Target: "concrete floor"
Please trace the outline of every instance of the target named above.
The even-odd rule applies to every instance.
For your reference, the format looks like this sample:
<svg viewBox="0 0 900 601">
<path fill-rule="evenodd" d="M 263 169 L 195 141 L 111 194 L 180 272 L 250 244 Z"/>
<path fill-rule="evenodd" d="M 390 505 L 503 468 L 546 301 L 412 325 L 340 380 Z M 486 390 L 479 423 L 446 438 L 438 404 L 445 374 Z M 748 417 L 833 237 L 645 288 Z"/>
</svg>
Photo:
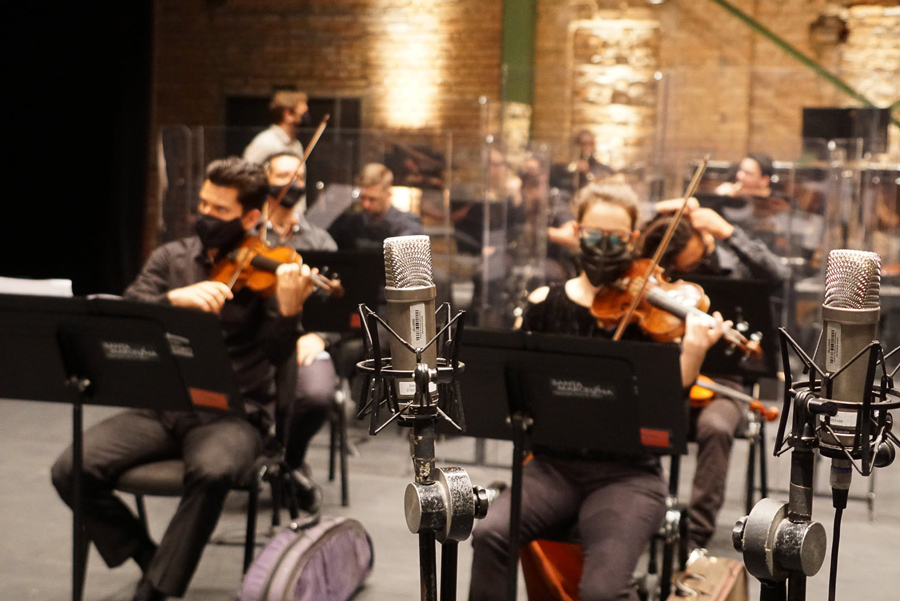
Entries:
<svg viewBox="0 0 900 601">
<path fill-rule="evenodd" d="M 0 601 L 63 601 L 71 598 L 71 513 L 57 497 L 49 481 L 49 465 L 71 438 L 71 411 L 68 405 L 4 400 L 0 402 Z M 415 600 L 419 598 L 418 538 L 407 531 L 403 510 L 403 492 L 413 477 L 406 440 L 393 427 L 372 438 L 363 430 L 354 428 L 350 434 L 357 452 L 350 460 L 350 507 L 341 507 L 339 482 L 327 482 L 327 436 L 322 434 L 315 440 L 310 459 L 316 479 L 324 485 L 324 514 L 352 516 L 364 524 L 374 540 L 375 568 L 364 589 L 355 597 L 359 601 Z M 870 521 L 865 500 L 852 500 L 843 517 L 837 599 L 883 601 L 900 598 L 891 579 L 900 545 L 900 465 L 877 471 L 875 521 Z M 189 601 L 234 600 L 241 583 L 241 545 L 208 545 L 185 599 Z M 747 444 L 739 440 L 734 449 L 727 501 L 720 518 L 720 527 L 710 546 L 711 554 L 741 559 L 730 544 L 731 525 L 744 513 L 743 486 Z M 93 550 L 89 562 L 85 599 L 95 601 L 129 601 L 140 572 L 132 563 L 110 571 Z M 501 467 L 472 466 L 474 441 L 462 438 L 438 442 L 438 466 L 463 465 L 474 483 L 485 485 L 497 479 L 509 480 L 509 470 Z M 242 541 L 245 496 L 235 493 L 230 499 L 215 536 L 219 540 Z M 790 457 L 769 457 L 771 496 L 784 501 L 789 471 Z M 172 513 L 176 499 L 153 498 L 148 503 L 152 531 L 158 538 Z M 458 598 L 466 599 L 471 561 L 471 545 L 463 542 L 459 551 Z M 808 582 L 808 600 L 826 600 L 828 587 L 828 560 L 820 572 Z M 833 511 L 829 497 L 816 497 L 813 518 L 824 525 L 831 543 Z M 487 462 L 492 465 L 508 465 L 512 449 L 508 443 L 487 441 Z M 693 455 L 684 459 L 680 495 L 686 499 L 693 469 Z M 87 407 L 85 421 L 88 426 L 116 409 Z M 868 483 L 855 475 L 851 496 L 863 497 Z M 265 504 L 260 518 L 260 535 L 267 534 L 269 513 Z M 750 599 L 759 598 L 758 587 L 752 577 Z M 520 586 L 519 599 L 525 599 L 524 587 Z M 818 485 L 825 494 L 827 482 Z"/>
</svg>

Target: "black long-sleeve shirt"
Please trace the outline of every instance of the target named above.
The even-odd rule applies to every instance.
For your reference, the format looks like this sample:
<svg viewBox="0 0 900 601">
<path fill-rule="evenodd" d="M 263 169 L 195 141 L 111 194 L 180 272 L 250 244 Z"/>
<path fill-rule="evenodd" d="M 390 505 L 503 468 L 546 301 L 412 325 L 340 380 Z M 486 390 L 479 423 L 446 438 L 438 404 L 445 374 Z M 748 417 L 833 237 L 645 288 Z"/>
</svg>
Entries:
<svg viewBox="0 0 900 601">
<path fill-rule="evenodd" d="M 275 397 L 275 367 L 289 357 L 301 332 L 300 315 L 285 317 L 278 310 L 277 301 L 274 297 L 264 298 L 246 287 L 235 293 L 234 298 L 226 302 L 219 315 L 224 341 L 236 378 L 238 388 L 245 401 L 250 416 L 262 409 L 271 419 Z M 210 279 L 213 265 L 204 252 L 198 237 L 192 237 L 168 243 L 154 251 L 135 280 L 124 292 L 125 298 L 138 301 L 168 304 L 168 291 Z"/>
</svg>

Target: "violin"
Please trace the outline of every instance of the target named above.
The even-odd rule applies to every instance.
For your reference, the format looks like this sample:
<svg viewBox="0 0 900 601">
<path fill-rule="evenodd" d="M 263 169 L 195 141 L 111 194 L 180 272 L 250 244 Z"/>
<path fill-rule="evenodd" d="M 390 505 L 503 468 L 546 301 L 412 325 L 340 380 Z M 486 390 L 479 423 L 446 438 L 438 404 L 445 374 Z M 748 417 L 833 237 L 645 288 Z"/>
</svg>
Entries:
<svg viewBox="0 0 900 601">
<path fill-rule="evenodd" d="M 293 247 L 285 246 L 270 246 L 258 237 L 247 237 L 240 246 L 217 261 L 212 270 L 211 280 L 224 283 L 232 290 L 236 291 L 246 287 L 263 296 L 269 296 L 275 292 L 277 279 L 275 273 L 279 265 L 294 263 L 302 265 L 302 258 Z M 329 279 L 317 273 L 312 273 L 310 277 L 315 287 L 336 298 L 343 296 L 344 290 L 339 279 Z"/>
<path fill-rule="evenodd" d="M 671 342 L 682 336 L 685 330 L 684 320 L 690 314 L 700 317 L 709 327 L 715 327 L 715 319 L 707 313 L 710 303 L 702 288 L 697 284 L 680 280 L 669 282 L 663 276 L 663 269 L 656 264 L 650 271 L 650 278 L 645 278 L 651 259 L 640 259 L 633 262 L 626 273 L 612 284 L 597 291 L 592 303 L 591 313 L 603 327 L 611 327 L 621 322 L 638 295 L 642 295 L 629 316 L 630 323 L 637 323 L 646 334 L 660 342 Z M 761 355 L 760 339 L 756 333 L 749 339 L 733 328 L 726 328 L 722 336 L 734 346 L 740 348 L 745 355 L 757 357 Z"/>
<path fill-rule="evenodd" d="M 690 390 L 690 403 L 692 407 L 702 408 L 706 406 L 716 394 L 748 404 L 750 410 L 760 415 L 770 422 L 777 420 L 781 411 L 776 407 L 766 407 L 763 403 L 749 395 L 724 385 L 718 384 L 706 376 L 700 375 Z"/>
</svg>

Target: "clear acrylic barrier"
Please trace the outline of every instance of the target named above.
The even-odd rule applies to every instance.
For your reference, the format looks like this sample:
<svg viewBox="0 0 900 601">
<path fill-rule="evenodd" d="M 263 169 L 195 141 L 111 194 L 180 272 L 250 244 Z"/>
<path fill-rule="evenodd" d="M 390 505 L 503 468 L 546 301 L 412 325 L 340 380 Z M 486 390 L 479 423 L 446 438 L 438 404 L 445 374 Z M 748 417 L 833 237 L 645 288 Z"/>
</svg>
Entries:
<svg viewBox="0 0 900 601">
<path fill-rule="evenodd" d="M 470 310 L 469 324 L 511 327 L 529 291 L 544 283 L 547 252 L 549 148 L 541 147 L 517 153 L 516 161 L 491 135 L 381 131 L 326 129 L 307 161 L 307 206 L 311 221 L 326 229 L 331 221 L 321 221 L 324 203 L 352 207 L 356 192 L 353 179 L 363 165 L 372 162 L 383 163 L 393 171 L 392 205 L 420 215 L 425 233 L 431 237 L 438 301 L 451 301 L 454 308 Z M 259 129 L 173 126 L 161 128 L 159 143 L 161 193 L 159 198 L 157 244 L 191 234 L 194 213 L 206 166 L 211 160 L 243 152 L 238 147 L 257 133 Z M 314 129 L 300 133 L 301 142 L 308 143 Z"/>
<path fill-rule="evenodd" d="M 572 148 L 529 143 L 526 136 L 501 135 L 503 116 L 502 106 L 479 99 L 480 125 L 477 133 L 385 131 L 327 129 L 308 160 L 308 204 L 339 202 L 350 205 L 354 192 L 353 177 L 366 162 L 382 162 L 395 172 L 394 203 L 421 216 L 425 232 L 432 237 L 435 273 L 440 299 L 470 311 L 470 324 L 511 328 L 530 291 L 548 282 L 573 276 L 576 270 L 570 251 L 548 240 L 549 228 L 571 218 L 571 190 L 566 189 Z M 898 282 L 900 275 L 900 163 L 863 158 L 861 140 L 797 140 L 789 145 L 758 139 L 752 146 L 767 151 L 774 161 L 773 200 L 733 208 L 723 214 L 762 241 L 790 266 L 792 275 L 778 301 L 776 323 L 785 324 L 796 339 L 813 345 L 821 323 L 820 313 L 826 253 L 833 248 L 855 248 L 877 251 L 884 261 L 882 338 L 886 347 L 898 344 L 900 329 Z M 712 159 L 699 191 L 711 193 L 719 183 L 732 178 L 749 142 L 723 136 L 707 141 L 679 130 L 672 121 L 687 108 L 690 74 L 676 73 L 661 77 L 655 146 L 647 162 L 621 170 L 645 204 L 645 216 L 651 214 L 653 201 L 681 196 L 697 162 L 707 153 Z M 205 166 L 210 160 L 238 153 L 260 129 L 171 126 L 160 129 L 159 144 L 161 192 L 157 209 L 159 243 L 189 234 Z M 777 72 L 764 77 L 789 77 L 808 84 L 803 74 Z M 300 139 L 307 143 L 315 128 L 301 131 Z"/>
</svg>

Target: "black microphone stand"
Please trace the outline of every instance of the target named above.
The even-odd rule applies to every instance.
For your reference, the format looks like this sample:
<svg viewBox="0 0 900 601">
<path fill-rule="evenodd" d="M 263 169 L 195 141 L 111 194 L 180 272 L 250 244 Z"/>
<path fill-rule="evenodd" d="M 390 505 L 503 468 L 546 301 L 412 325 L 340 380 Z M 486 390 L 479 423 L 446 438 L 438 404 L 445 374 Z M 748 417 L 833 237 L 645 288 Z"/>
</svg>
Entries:
<svg viewBox="0 0 900 601">
<path fill-rule="evenodd" d="M 415 348 L 403 339 L 380 317 L 363 304 L 359 308 L 364 326 L 367 358 L 356 365 L 365 378 L 359 405 L 358 419 L 370 415 L 370 434 L 375 435 L 395 420 L 402 426 L 410 427 L 410 452 L 414 470 L 414 482 L 407 486 L 404 499 L 406 521 L 411 532 L 419 535 L 419 546 L 421 597 L 422 601 L 436 601 L 438 589 L 435 542 L 441 543 L 440 597 L 441 601 L 453 601 L 456 597 L 458 543 L 467 539 L 471 533 L 475 519 L 485 517 L 489 503 L 487 492 L 483 487 L 473 485 L 464 469 L 457 467 L 435 468 L 435 423 L 442 419 L 459 431 L 465 431 L 458 377 L 464 370 L 464 364 L 458 361 L 459 342 L 464 328 L 465 312 L 460 312 L 449 320 L 450 306 L 445 303 L 437 309 L 438 332 L 423 348 Z M 378 333 L 379 325 L 417 357 L 415 370 L 393 370 L 391 362 L 382 360 Z M 397 393 L 397 379 L 414 379 L 415 393 L 411 402 L 400 403 Z M 437 345 L 438 355 L 436 367 L 432 368 L 422 361 L 423 352 L 433 344 Z M 379 423 L 379 412 L 385 405 L 391 416 L 383 423 Z"/>
<path fill-rule="evenodd" d="M 865 477 L 876 467 L 885 467 L 893 458 L 893 446 L 900 442 L 891 432 L 891 420 L 888 410 L 900 407 L 900 395 L 893 388 L 893 374 L 888 374 L 885 362 L 897 349 L 886 355 L 878 342 L 873 342 L 857 353 L 849 362 L 833 373 L 827 373 L 818 367 L 783 328 L 779 328 L 785 377 L 784 406 L 773 455 L 778 456 L 788 448 L 792 448 L 789 499 L 787 504 L 767 498 L 761 500 L 748 515 L 738 520 L 733 531 L 733 546 L 742 553 L 747 570 L 760 581 L 760 601 L 805 601 L 807 578 L 815 575 L 821 567 L 826 554 L 827 538 L 824 526 L 812 520 L 814 461 L 815 448 L 825 456 L 845 461 Z M 831 399 L 833 380 L 855 362 L 868 354 L 868 366 L 862 403 Z M 852 444 L 847 447 L 830 423 L 839 411 L 857 413 L 856 428 L 852 438 Z M 788 352 L 788 344 L 803 362 L 810 379 L 805 382 L 793 382 Z M 788 413 L 794 415 L 790 435 L 784 438 Z M 873 386 L 877 365 L 882 367 L 881 386 Z M 832 570 L 836 570 L 837 538 L 833 554 Z M 853 460 L 860 460 L 859 468 Z"/>
</svg>

